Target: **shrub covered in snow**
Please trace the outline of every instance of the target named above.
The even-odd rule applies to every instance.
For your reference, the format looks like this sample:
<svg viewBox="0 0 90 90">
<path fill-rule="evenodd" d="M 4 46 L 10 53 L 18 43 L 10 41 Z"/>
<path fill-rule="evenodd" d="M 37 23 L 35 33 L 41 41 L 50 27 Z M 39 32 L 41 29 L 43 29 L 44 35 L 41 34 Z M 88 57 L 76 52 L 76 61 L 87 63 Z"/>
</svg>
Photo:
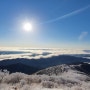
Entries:
<svg viewBox="0 0 90 90">
<path fill-rule="evenodd" d="M 70 72 L 63 73 L 63 74 L 58 76 L 52 75 L 53 76 L 43 75 L 28 75 L 21 73 L 15 73 L 9 74 L 9 72 L 7 71 L 0 71 L 0 90 L 51 90 L 49 89 L 54 90 L 89 90 L 90 86 L 90 77 L 89 77 L 85 75 L 70 71 Z M 48 89 L 45 89 L 46 88 Z"/>
</svg>

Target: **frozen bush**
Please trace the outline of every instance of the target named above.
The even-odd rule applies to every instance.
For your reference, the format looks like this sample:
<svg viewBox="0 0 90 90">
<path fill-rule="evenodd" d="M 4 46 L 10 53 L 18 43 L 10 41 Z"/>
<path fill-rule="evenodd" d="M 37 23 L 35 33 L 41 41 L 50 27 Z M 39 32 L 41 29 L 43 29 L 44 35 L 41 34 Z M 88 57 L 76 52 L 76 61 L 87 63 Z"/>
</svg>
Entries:
<svg viewBox="0 0 90 90">
<path fill-rule="evenodd" d="M 10 85 L 6 84 L 0 84 L 0 90 L 10 90 Z"/>
<path fill-rule="evenodd" d="M 0 72 L 0 90 L 48 90 L 50 89 L 54 90 L 53 88 L 55 88 L 55 90 L 88 90 L 90 89 L 90 77 L 87 76 L 82 74 L 82 76 L 80 73 L 78 76 L 76 72 L 75 74 L 71 72 L 67 74 L 66 73 L 62 75 L 57 76 L 53 75 L 52 76 L 44 75 L 28 75 L 21 73 L 14 73 L 10 74 L 6 71 L 2 72 L 1 70 Z M 48 89 L 45 89 L 46 88 Z"/>
<path fill-rule="evenodd" d="M 23 90 L 31 90 L 31 87 L 29 85 L 25 85 L 20 89 Z"/>
<path fill-rule="evenodd" d="M 15 83 L 19 83 L 22 78 L 24 77 L 23 74 L 19 73 L 12 73 L 14 74 L 7 75 L 3 78 L 3 82 L 9 84 L 9 83 L 14 84 Z"/>
<path fill-rule="evenodd" d="M 37 75 L 31 75 L 25 78 L 25 80 L 26 80 L 28 84 L 37 83 L 37 84 L 41 83 L 41 78 Z"/>
<path fill-rule="evenodd" d="M 3 70 L 0 70 L 0 83 L 1 83 L 4 77 L 8 75 L 9 75 L 9 71 L 5 70 L 1 71 Z"/>
<path fill-rule="evenodd" d="M 83 88 L 79 86 L 75 86 L 70 89 L 75 90 L 83 90 L 85 89 L 81 89 Z"/>
<path fill-rule="evenodd" d="M 43 87 L 46 88 L 53 88 L 57 87 L 57 84 L 53 82 L 49 81 L 43 81 L 42 84 Z"/>
<path fill-rule="evenodd" d="M 27 84 L 27 81 L 23 79 L 21 80 L 20 81 L 20 85 L 22 86 Z"/>
</svg>

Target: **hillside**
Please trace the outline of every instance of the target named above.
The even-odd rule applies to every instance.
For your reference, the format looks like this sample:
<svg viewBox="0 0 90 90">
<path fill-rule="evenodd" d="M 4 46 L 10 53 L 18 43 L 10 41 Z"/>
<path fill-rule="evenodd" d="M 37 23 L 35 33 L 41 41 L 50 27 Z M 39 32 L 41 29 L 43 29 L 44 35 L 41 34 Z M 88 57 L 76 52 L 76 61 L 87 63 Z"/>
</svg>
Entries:
<svg viewBox="0 0 90 90">
<path fill-rule="evenodd" d="M 70 64 L 82 62 L 90 62 L 90 59 L 83 58 L 71 56 L 63 55 L 59 55 L 61 56 L 55 56 L 47 58 L 33 59 L 28 59 L 20 58 L 8 60 L 4 60 L 0 61 L 0 69 L 6 69 L 10 71 L 11 73 L 14 72 L 20 72 L 28 74 L 32 74 L 40 70 L 50 67 L 59 65 L 64 64 Z M 23 70 L 26 68 L 27 71 Z M 28 67 L 28 71 L 27 69 Z"/>
<path fill-rule="evenodd" d="M 86 63 L 74 63 L 72 64 L 67 64 L 69 65 L 65 64 L 59 65 L 48 68 L 41 70 L 36 73 L 38 75 L 43 75 L 43 74 L 51 76 L 52 75 L 57 75 L 55 76 L 60 75 L 64 73 L 71 72 L 71 71 L 83 74 L 90 75 L 90 64 Z"/>
</svg>

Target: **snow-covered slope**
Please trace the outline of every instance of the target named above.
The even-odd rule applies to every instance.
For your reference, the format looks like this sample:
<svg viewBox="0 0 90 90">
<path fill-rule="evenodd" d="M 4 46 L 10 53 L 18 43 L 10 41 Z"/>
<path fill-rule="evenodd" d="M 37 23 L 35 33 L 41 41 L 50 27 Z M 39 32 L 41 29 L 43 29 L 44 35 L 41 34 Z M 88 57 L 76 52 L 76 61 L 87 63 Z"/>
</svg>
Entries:
<svg viewBox="0 0 90 90">
<path fill-rule="evenodd" d="M 51 76 L 53 75 L 57 76 L 62 75 L 67 73 L 68 75 L 68 77 L 71 72 L 74 73 L 75 72 L 77 74 L 81 74 L 85 75 L 83 74 L 90 75 L 90 64 L 86 63 L 76 63 L 74 64 L 69 64 L 71 65 L 64 64 L 51 67 L 41 70 L 35 73 L 38 75 L 43 75 L 43 74 Z M 71 75 L 70 74 L 70 76 L 71 76 Z"/>
<path fill-rule="evenodd" d="M 21 73 L 14 73 L 10 74 L 6 71 L 2 72 L 0 72 L 0 90 L 89 90 L 90 88 L 90 77 L 86 74 L 75 69 L 75 66 L 80 66 L 80 64 L 78 65 L 64 65 L 66 64 L 62 65 L 51 67 L 41 71 L 37 72 L 36 74 L 28 75 Z M 41 72 L 43 73 L 40 73 Z"/>
</svg>

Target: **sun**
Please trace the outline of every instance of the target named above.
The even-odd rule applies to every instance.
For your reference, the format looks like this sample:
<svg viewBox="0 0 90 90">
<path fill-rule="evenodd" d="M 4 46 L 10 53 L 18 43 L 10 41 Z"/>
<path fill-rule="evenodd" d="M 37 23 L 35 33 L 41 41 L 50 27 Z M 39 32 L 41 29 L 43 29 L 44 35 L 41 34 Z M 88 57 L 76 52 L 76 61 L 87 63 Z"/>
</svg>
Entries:
<svg viewBox="0 0 90 90">
<path fill-rule="evenodd" d="M 29 22 L 25 22 L 23 25 L 23 29 L 26 31 L 32 31 L 32 24 Z"/>
</svg>

